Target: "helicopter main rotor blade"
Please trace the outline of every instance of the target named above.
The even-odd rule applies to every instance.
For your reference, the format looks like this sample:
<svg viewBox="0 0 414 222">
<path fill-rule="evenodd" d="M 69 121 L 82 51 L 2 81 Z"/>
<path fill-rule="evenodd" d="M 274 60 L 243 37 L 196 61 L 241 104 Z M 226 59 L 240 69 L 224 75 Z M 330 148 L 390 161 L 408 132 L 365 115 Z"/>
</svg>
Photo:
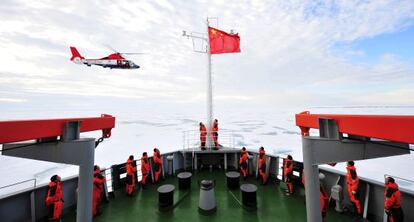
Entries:
<svg viewBox="0 0 414 222">
<path fill-rule="evenodd" d="M 120 54 L 129 55 L 139 55 L 148 54 L 146 53 L 127 53 L 129 52 L 126 53 L 120 52 Z"/>
<path fill-rule="evenodd" d="M 148 53 L 134 52 L 120 52 L 117 50 L 116 50 L 108 44 L 105 44 L 105 48 L 106 47 L 115 53 L 125 55 L 139 55 L 146 54 Z"/>
<path fill-rule="evenodd" d="M 120 53 L 108 44 L 105 44 L 105 48 L 106 47 L 110 50 L 116 53 Z"/>
</svg>

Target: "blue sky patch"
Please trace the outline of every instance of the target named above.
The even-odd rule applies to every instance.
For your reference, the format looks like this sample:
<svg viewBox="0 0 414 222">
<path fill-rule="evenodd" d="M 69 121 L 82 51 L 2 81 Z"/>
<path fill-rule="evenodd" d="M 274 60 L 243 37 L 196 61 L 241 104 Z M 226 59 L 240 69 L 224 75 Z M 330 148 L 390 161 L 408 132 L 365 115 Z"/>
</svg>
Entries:
<svg viewBox="0 0 414 222">
<path fill-rule="evenodd" d="M 384 55 L 394 55 L 396 59 L 407 63 L 414 62 L 414 25 L 404 30 L 397 32 L 383 34 L 370 38 L 360 40 L 350 43 L 342 43 L 336 44 L 333 48 L 334 53 L 346 58 L 352 63 L 363 64 L 374 64 L 378 62 L 383 59 Z"/>
</svg>

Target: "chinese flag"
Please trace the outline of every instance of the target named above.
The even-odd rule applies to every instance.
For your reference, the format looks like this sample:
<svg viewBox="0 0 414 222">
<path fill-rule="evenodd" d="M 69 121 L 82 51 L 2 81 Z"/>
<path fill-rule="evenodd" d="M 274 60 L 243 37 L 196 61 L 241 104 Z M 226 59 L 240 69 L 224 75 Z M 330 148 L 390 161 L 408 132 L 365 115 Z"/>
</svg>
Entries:
<svg viewBox="0 0 414 222">
<path fill-rule="evenodd" d="M 210 27 L 208 27 L 209 36 L 210 48 L 210 52 L 211 54 L 232 53 L 236 53 L 240 52 L 240 37 L 236 34 L 230 34 L 220 30 Z"/>
</svg>

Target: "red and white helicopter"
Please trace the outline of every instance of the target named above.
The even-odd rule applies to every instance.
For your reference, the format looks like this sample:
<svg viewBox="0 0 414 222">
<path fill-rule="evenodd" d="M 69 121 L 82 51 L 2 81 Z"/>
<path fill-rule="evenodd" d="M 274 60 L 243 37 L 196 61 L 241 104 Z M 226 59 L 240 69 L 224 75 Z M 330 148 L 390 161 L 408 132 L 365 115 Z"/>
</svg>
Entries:
<svg viewBox="0 0 414 222">
<path fill-rule="evenodd" d="M 86 59 L 82 56 L 80 54 L 76 48 L 71 46 L 70 49 L 72 54 L 71 61 L 77 64 L 82 64 L 86 65 L 90 67 L 92 65 L 102 66 L 103 68 L 120 69 L 136 69 L 140 68 L 140 66 L 135 64 L 135 63 L 130 60 L 125 59 L 122 55 L 142 54 L 144 53 L 123 53 L 117 52 L 114 50 L 112 51 L 116 52 L 105 57 L 98 59 Z"/>
</svg>

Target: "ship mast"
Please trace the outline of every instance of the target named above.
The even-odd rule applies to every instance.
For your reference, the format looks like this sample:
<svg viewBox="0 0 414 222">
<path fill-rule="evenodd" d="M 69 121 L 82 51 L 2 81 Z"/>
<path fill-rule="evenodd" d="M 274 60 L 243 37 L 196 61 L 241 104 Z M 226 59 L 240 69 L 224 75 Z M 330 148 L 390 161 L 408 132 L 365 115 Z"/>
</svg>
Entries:
<svg viewBox="0 0 414 222">
<path fill-rule="evenodd" d="M 212 129 L 213 111 L 213 103 L 212 84 L 211 63 L 210 42 L 208 38 L 208 33 L 209 21 L 207 17 L 206 21 L 207 37 L 207 45 L 206 49 L 207 55 L 207 128 L 208 126 L 207 133 L 207 147 L 211 148 L 213 145 L 211 130 Z"/>
<path fill-rule="evenodd" d="M 208 35 L 209 19 L 207 16 L 206 21 L 206 26 L 207 34 L 203 33 L 191 32 L 191 34 L 187 34 L 185 30 L 182 35 L 188 38 L 192 38 L 193 42 L 193 51 L 200 53 L 205 53 L 207 56 L 207 113 L 206 122 L 207 134 L 206 147 L 211 148 L 215 145 L 214 144 L 212 138 L 212 133 L 211 133 L 213 118 L 213 96 L 211 66 L 211 62 L 210 43 Z M 206 42 L 206 48 L 200 50 L 196 49 L 194 41 L 194 39 L 201 39 L 201 40 Z"/>
</svg>

